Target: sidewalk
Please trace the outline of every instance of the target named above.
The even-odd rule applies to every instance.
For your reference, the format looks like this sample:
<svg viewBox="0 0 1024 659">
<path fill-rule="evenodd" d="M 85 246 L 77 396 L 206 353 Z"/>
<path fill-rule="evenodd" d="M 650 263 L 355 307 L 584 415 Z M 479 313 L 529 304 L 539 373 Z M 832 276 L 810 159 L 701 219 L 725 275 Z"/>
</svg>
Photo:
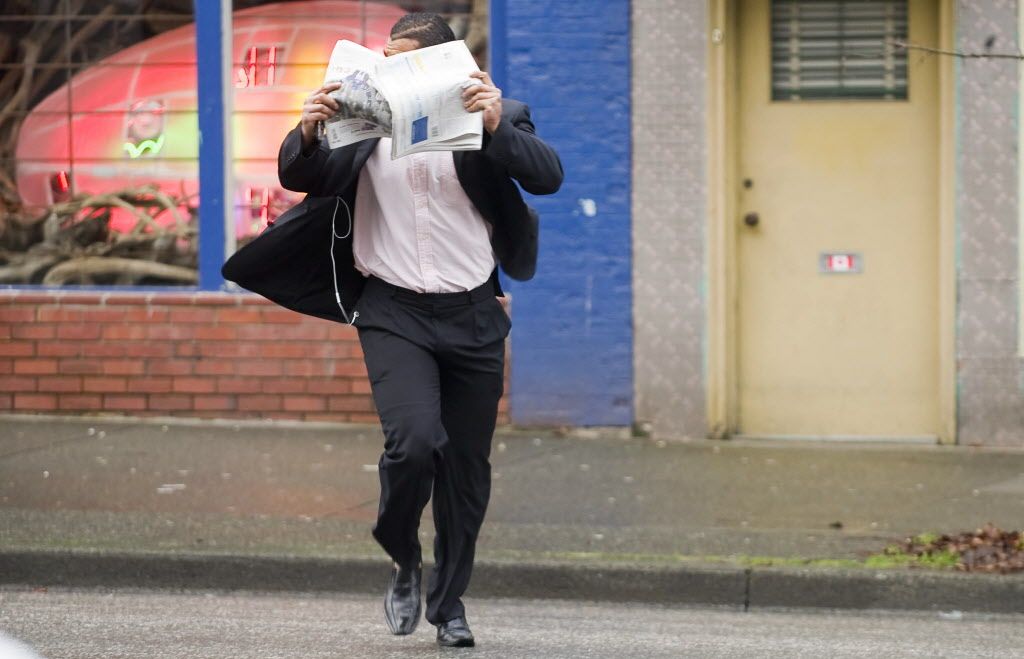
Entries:
<svg viewBox="0 0 1024 659">
<path fill-rule="evenodd" d="M 701 441 L 669 444 L 640 439 L 578 439 L 537 432 L 502 431 L 494 441 L 492 502 L 478 547 L 478 568 L 472 593 L 522 596 L 586 597 L 744 606 L 774 605 L 1024 611 L 1024 578 L 857 568 L 853 562 L 911 534 L 972 529 L 988 521 L 1016 529 L 1024 518 L 1024 452 L 918 446 Z M 370 535 L 378 494 L 376 464 L 382 442 L 376 427 L 127 421 L 0 416 L 0 582 L 52 584 L 379 590 L 388 567 Z M 428 508 L 421 533 L 427 550 L 433 537 Z"/>
</svg>

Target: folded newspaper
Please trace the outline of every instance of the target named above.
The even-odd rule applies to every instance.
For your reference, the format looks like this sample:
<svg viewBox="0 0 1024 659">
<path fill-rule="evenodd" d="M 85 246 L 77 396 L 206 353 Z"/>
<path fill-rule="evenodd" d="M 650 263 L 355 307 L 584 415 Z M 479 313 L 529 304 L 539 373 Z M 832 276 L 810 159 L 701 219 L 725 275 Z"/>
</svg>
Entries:
<svg viewBox="0 0 1024 659">
<path fill-rule="evenodd" d="M 482 113 L 465 111 L 461 92 L 481 82 L 468 76 L 479 69 L 463 41 L 455 41 L 386 57 L 350 41 L 342 40 L 337 42 L 331 56 L 324 82 L 341 82 L 341 87 L 330 95 L 340 104 L 340 110 L 323 125 L 330 148 L 339 148 L 371 137 L 392 137 L 392 159 L 419 152 L 432 151 L 477 150 L 481 148 L 483 128 Z"/>
</svg>

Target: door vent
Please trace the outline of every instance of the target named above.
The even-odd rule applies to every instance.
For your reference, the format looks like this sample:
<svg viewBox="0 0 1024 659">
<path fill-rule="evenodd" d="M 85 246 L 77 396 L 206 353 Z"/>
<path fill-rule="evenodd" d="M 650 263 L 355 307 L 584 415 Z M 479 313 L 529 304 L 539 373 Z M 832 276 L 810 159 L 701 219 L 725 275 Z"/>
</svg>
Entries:
<svg viewBox="0 0 1024 659">
<path fill-rule="evenodd" d="M 865 99 L 906 100 L 908 91 L 906 50 L 897 48 L 893 41 L 905 41 L 908 33 L 907 0 L 772 0 L 772 100 L 841 99 Z"/>
</svg>

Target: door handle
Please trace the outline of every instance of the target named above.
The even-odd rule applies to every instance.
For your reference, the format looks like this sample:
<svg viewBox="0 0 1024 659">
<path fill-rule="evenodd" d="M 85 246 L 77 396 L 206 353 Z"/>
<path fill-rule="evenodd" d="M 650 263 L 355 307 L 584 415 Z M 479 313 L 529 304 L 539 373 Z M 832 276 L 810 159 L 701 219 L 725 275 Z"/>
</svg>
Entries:
<svg viewBox="0 0 1024 659">
<path fill-rule="evenodd" d="M 755 227 L 759 225 L 760 219 L 758 213 L 754 212 L 749 212 L 744 216 L 743 221 L 748 227 Z"/>
</svg>

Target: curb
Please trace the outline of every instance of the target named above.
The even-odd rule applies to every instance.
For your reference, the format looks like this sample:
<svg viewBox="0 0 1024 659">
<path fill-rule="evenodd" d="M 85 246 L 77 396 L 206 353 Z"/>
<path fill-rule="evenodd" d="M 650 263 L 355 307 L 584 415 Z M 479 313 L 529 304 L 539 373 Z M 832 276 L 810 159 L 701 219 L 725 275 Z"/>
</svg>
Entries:
<svg viewBox="0 0 1024 659">
<path fill-rule="evenodd" d="M 726 606 L 743 610 L 779 607 L 845 609 L 876 609 L 1024 614 L 1024 581 L 1023 577 L 915 571 L 766 568 L 696 565 L 661 567 L 567 563 L 506 563 L 483 561 L 476 564 L 469 596 Z M 193 554 L 103 554 L 90 552 L 0 551 L 0 585 L 39 586 L 321 592 L 381 593 L 390 567 L 386 561 L 362 558 L 346 559 L 228 556 Z"/>
</svg>

